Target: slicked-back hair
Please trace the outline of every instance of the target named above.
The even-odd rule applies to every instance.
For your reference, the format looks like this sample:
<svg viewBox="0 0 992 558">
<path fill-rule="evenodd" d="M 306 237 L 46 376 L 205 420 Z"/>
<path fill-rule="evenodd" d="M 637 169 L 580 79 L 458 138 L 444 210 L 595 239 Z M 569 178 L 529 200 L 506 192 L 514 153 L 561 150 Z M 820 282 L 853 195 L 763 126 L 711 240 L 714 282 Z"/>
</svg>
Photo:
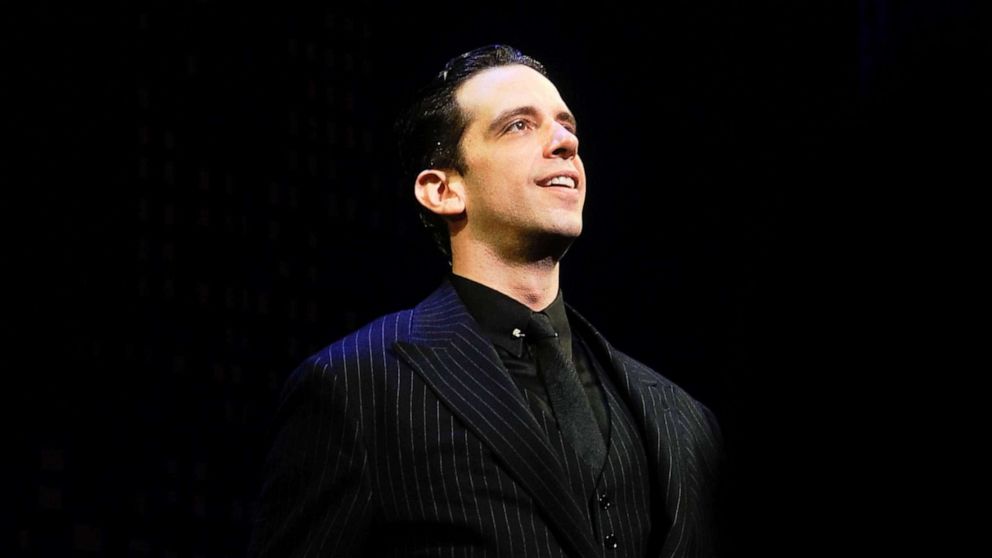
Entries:
<svg viewBox="0 0 992 558">
<path fill-rule="evenodd" d="M 468 124 L 468 118 L 457 104 L 456 95 L 458 88 L 466 81 L 478 73 L 491 68 L 517 64 L 527 66 L 547 77 L 547 72 L 541 63 L 510 46 L 497 44 L 477 48 L 451 59 L 429 84 L 417 92 L 408 110 L 397 120 L 396 125 L 403 176 L 414 176 L 427 169 L 453 170 L 464 176 L 467 169 L 460 147 L 461 138 Z M 421 221 L 445 257 L 451 258 L 450 233 L 444 218 L 419 204 Z"/>
</svg>

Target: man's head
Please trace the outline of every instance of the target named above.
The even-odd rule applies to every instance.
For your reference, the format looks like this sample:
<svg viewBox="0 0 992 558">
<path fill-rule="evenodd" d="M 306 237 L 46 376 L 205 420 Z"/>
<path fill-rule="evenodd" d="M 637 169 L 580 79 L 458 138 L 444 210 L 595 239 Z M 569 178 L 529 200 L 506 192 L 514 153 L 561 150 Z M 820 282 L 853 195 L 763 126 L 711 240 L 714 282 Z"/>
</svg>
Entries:
<svg viewBox="0 0 992 558">
<path fill-rule="evenodd" d="M 513 248 L 528 249 L 527 242 L 544 238 L 566 240 L 566 247 L 581 231 L 581 213 L 585 189 L 585 177 L 578 150 L 574 119 L 540 63 L 507 46 L 497 45 L 474 50 L 449 61 L 445 68 L 420 94 L 406 116 L 398 122 L 401 152 L 407 176 L 416 175 L 416 194 L 421 206 L 421 216 L 443 252 L 450 257 L 449 228 L 454 233 L 489 243 L 496 251 Z"/>
</svg>

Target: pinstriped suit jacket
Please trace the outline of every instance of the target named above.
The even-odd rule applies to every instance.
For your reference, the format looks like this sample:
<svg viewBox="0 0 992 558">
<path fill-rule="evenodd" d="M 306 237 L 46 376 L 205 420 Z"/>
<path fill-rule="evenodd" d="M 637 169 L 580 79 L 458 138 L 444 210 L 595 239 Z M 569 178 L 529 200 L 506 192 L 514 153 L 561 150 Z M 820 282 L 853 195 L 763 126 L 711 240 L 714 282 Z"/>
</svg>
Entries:
<svg viewBox="0 0 992 558">
<path fill-rule="evenodd" d="M 570 556 L 588 558 L 606 555 L 603 545 L 593 537 L 583 503 L 570 490 L 559 460 L 493 348 L 460 300 L 449 281 L 413 309 L 382 317 L 310 357 L 293 373 L 284 390 L 273 448 L 269 457 L 250 554 L 269 557 L 352 556 Z M 613 380 L 641 428 L 649 464 L 664 495 L 665 516 L 654 521 L 670 525 L 660 556 L 706 556 L 712 552 L 712 493 L 721 454 L 719 432 L 709 411 L 664 377 L 612 347 L 583 317 L 567 306 L 571 324 L 612 368 Z"/>
</svg>

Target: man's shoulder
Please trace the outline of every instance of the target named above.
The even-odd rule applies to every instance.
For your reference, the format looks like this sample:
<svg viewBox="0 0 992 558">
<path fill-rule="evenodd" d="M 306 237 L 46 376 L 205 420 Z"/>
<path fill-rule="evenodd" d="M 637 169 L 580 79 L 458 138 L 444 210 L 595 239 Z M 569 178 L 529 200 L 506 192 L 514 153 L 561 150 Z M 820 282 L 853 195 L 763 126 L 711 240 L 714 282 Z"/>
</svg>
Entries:
<svg viewBox="0 0 992 558">
<path fill-rule="evenodd" d="M 443 281 L 435 291 L 412 307 L 378 317 L 313 353 L 300 364 L 290 379 L 290 384 L 313 378 L 334 378 L 347 371 L 373 372 L 391 364 L 397 356 L 394 350 L 396 342 L 423 342 L 439 324 L 458 318 L 458 304 L 455 292 L 448 281 Z"/>
<path fill-rule="evenodd" d="M 688 400 L 686 402 L 698 403 L 692 396 L 675 382 L 668 377 L 671 373 L 662 367 L 653 367 L 624 352 L 613 348 L 616 357 L 627 369 L 629 374 L 640 379 L 641 382 L 658 387 L 662 390 L 670 393 L 675 397 Z"/>
<path fill-rule="evenodd" d="M 624 378 L 628 381 L 660 389 L 668 401 L 680 406 L 691 407 L 704 413 L 708 412 L 704 405 L 697 400 L 681 387 L 669 378 L 670 374 L 662 367 L 653 367 L 619 349 L 594 327 L 590 321 L 573 308 L 569 307 L 571 314 L 581 324 L 580 329 L 584 334 L 592 337 L 600 348 L 606 348 L 606 356 L 625 371 Z"/>
<path fill-rule="evenodd" d="M 357 363 L 392 350 L 393 344 L 397 341 L 404 341 L 410 339 L 412 319 L 415 313 L 411 308 L 378 317 L 322 348 L 308 357 L 302 365 L 308 367 L 333 368 L 352 363 Z"/>
<path fill-rule="evenodd" d="M 595 327 L 590 320 L 570 305 L 567 305 L 568 311 L 573 327 L 584 338 L 587 343 L 592 342 L 595 349 L 605 351 L 604 357 L 623 367 L 626 372 L 634 379 L 650 384 L 659 383 L 678 387 L 661 373 L 643 362 L 620 350 Z"/>
</svg>

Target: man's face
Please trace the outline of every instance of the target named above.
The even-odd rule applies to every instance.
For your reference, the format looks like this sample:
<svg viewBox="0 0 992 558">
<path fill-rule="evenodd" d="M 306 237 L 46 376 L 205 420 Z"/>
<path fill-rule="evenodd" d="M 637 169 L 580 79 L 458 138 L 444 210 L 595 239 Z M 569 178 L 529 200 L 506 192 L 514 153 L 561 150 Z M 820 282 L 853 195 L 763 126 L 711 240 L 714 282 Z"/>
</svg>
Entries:
<svg viewBox="0 0 992 558">
<path fill-rule="evenodd" d="M 570 241 L 581 233 L 585 186 L 585 173 L 578 151 L 575 120 L 554 85 L 537 71 L 522 65 L 510 65 L 485 70 L 466 81 L 456 93 L 456 101 L 469 121 L 460 144 L 466 170 L 462 180 L 465 194 L 466 226 L 473 238 L 490 244 L 499 251 L 529 248 L 544 240 Z"/>
</svg>

